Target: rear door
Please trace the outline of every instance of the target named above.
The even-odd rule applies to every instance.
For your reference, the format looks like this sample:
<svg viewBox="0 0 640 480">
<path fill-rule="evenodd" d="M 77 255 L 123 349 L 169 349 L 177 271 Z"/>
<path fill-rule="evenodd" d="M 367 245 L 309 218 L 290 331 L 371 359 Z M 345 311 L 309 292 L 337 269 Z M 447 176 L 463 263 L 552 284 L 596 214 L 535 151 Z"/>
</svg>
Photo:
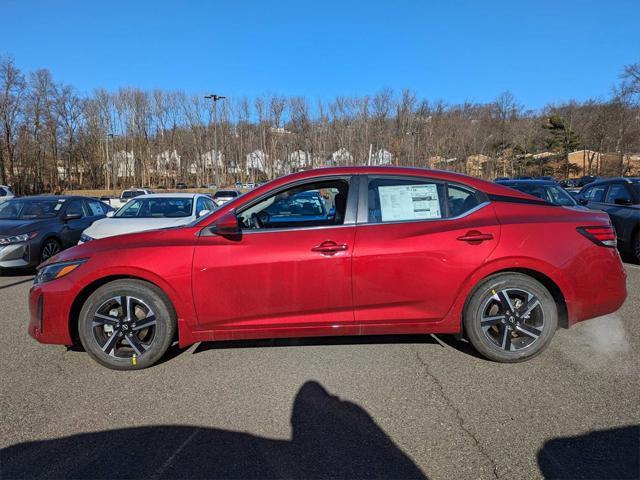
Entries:
<svg viewBox="0 0 640 480">
<path fill-rule="evenodd" d="M 622 249 L 630 244 L 636 226 L 639 213 L 638 206 L 638 201 L 631 189 L 631 185 L 622 182 L 610 184 L 605 199 L 605 210 L 609 215 L 617 233 Z"/>
<path fill-rule="evenodd" d="M 464 280 L 483 263 L 496 246 L 499 239 L 500 229 L 495 215 L 484 194 L 464 186 L 420 177 L 365 176 L 360 184 L 361 196 L 353 257 L 354 320 L 362 325 L 362 333 L 374 333 L 385 327 L 391 332 L 396 325 L 411 323 L 435 322 L 443 318 L 451 307 Z"/>
</svg>

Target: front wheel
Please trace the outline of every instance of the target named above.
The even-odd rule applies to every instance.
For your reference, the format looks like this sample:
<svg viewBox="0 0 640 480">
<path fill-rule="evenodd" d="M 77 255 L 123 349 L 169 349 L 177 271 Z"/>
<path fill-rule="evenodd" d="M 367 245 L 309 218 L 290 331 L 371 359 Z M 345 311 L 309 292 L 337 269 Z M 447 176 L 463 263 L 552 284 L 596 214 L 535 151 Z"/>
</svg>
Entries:
<svg viewBox="0 0 640 480">
<path fill-rule="evenodd" d="M 152 365 L 162 357 L 169 347 L 175 334 L 176 320 L 174 310 L 162 291 L 154 285 L 139 280 L 117 280 L 104 285 L 91 294 L 81 309 L 78 328 L 81 343 L 92 358 L 104 366 L 118 370 L 129 370 L 145 368 Z"/>
<path fill-rule="evenodd" d="M 464 311 L 464 330 L 470 341 L 479 353 L 491 360 L 510 363 L 527 360 L 537 355 L 548 346 L 556 330 L 558 321 L 558 310 L 554 298 L 544 286 L 536 280 L 526 275 L 517 273 L 505 273 L 495 275 L 486 279 L 475 288 L 468 301 Z"/>
</svg>

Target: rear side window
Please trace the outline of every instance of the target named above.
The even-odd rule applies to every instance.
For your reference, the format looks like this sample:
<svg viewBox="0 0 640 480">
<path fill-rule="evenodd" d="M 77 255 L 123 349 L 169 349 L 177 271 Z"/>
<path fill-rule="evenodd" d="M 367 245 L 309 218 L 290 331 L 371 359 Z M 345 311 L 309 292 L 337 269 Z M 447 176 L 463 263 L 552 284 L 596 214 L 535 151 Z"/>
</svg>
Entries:
<svg viewBox="0 0 640 480">
<path fill-rule="evenodd" d="M 368 191 L 368 223 L 376 223 L 440 219 L 444 217 L 445 207 L 445 191 L 444 184 L 416 179 L 398 179 L 380 178 L 370 180 Z"/>
<path fill-rule="evenodd" d="M 602 203 L 604 200 L 604 196 L 606 189 L 606 185 L 601 185 L 599 186 L 595 186 L 591 187 L 585 192 L 584 196 L 588 201 L 593 202 L 598 202 Z"/>
<path fill-rule="evenodd" d="M 100 216 L 105 214 L 107 209 L 105 208 L 106 206 L 101 202 L 89 200 L 88 203 L 91 214 L 91 216 Z"/>
</svg>

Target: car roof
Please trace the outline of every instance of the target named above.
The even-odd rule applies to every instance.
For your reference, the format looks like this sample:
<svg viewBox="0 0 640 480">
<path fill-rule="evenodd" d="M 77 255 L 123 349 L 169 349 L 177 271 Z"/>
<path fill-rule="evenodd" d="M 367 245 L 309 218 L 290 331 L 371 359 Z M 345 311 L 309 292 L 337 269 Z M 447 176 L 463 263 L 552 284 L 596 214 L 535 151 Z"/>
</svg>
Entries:
<svg viewBox="0 0 640 480">
<path fill-rule="evenodd" d="M 609 178 L 597 180 L 586 185 L 585 184 L 585 188 L 590 187 L 596 185 L 604 185 L 614 183 L 636 183 L 640 182 L 640 177 L 615 177 L 613 178 Z"/>
<path fill-rule="evenodd" d="M 538 179 L 515 179 L 513 180 L 502 180 L 498 181 L 499 184 L 506 185 L 512 184 L 515 185 L 521 184 L 538 185 L 547 185 L 554 186 L 558 184 L 552 180 Z"/>
<path fill-rule="evenodd" d="M 263 193 L 267 189 L 299 180 L 313 179 L 317 177 L 332 176 L 363 175 L 417 176 L 430 178 L 436 180 L 461 183 L 489 194 L 514 197 L 528 199 L 532 199 L 531 195 L 510 188 L 502 184 L 469 176 L 464 174 L 441 170 L 412 167 L 380 166 L 351 166 L 347 167 L 328 167 L 302 171 L 281 177 L 269 183 L 264 184 L 248 193 L 243 194 L 247 196 L 250 192 L 252 197 Z"/>
<path fill-rule="evenodd" d="M 192 193 L 155 193 L 151 194 L 147 194 L 135 197 L 135 199 L 160 198 L 194 198 L 197 196 L 204 196 L 204 194 Z"/>
<path fill-rule="evenodd" d="M 24 196 L 15 199 L 18 200 L 61 200 L 82 199 L 86 199 L 90 197 L 86 197 L 78 195 L 50 195 L 42 194 L 38 195 Z"/>
</svg>

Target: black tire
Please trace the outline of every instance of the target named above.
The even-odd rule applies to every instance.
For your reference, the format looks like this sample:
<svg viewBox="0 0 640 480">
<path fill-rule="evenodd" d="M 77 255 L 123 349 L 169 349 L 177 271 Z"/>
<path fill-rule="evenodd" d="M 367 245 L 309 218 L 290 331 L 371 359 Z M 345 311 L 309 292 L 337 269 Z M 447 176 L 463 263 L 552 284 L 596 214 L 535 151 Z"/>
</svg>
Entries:
<svg viewBox="0 0 640 480">
<path fill-rule="evenodd" d="M 61 251 L 62 251 L 62 247 L 60 243 L 57 239 L 53 238 L 49 238 L 43 242 L 41 247 L 40 254 L 39 263 L 42 263 Z"/>
<path fill-rule="evenodd" d="M 90 295 L 82 307 L 78 322 L 78 331 L 82 345 L 92 358 L 105 367 L 117 370 L 134 370 L 146 368 L 157 362 L 166 352 L 173 340 L 176 330 L 176 315 L 173 307 L 162 290 L 154 285 L 143 281 L 126 279 L 113 281 L 102 286 Z M 127 311 L 132 311 L 133 315 L 127 315 Z"/>
<path fill-rule="evenodd" d="M 521 362 L 535 357 L 547 347 L 556 331 L 558 322 L 558 309 L 555 300 L 548 290 L 539 282 L 531 277 L 520 273 L 502 273 L 486 278 L 473 290 L 468 300 L 463 313 L 464 330 L 469 340 L 479 353 L 490 360 L 508 363 Z"/>
</svg>

